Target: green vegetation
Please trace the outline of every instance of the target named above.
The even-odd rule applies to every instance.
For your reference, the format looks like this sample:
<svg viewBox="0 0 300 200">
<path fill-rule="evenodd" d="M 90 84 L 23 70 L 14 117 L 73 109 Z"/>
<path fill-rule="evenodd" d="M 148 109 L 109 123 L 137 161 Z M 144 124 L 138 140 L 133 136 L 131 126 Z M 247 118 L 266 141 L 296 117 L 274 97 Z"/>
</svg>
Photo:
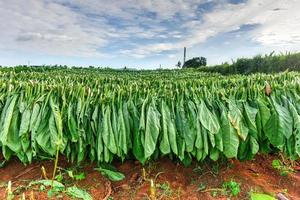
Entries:
<svg viewBox="0 0 300 200">
<path fill-rule="evenodd" d="M 50 180 L 46 178 L 39 180 L 29 180 L 23 181 L 24 183 L 18 185 L 17 188 L 12 191 L 12 184 L 10 180 L 7 185 L 7 189 L 6 193 L 7 199 L 15 199 L 12 197 L 19 195 L 23 195 L 22 199 L 25 199 L 25 191 L 37 191 L 41 192 L 46 191 L 49 198 L 61 199 L 63 198 L 63 194 L 71 197 L 77 199 L 82 199 L 87 200 L 92 199 L 91 195 L 85 190 L 80 188 L 75 185 L 73 180 L 77 181 L 79 180 L 83 180 L 85 177 L 84 173 L 80 173 L 79 175 L 75 175 L 74 176 L 75 172 L 69 169 L 59 168 L 59 175 L 55 176 L 55 180 Z M 33 195 L 31 199 L 34 199 Z"/>
<path fill-rule="evenodd" d="M 276 200 L 275 198 L 269 195 L 260 193 L 250 193 L 250 196 L 251 200 Z"/>
<path fill-rule="evenodd" d="M 262 73 L 270 73 L 281 72 L 286 70 L 293 71 L 300 71 L 300 53 L 290 53 L 278 55 L 274 55 L 274 53 L 264 56 L 258 55 L 252 58 L 240 58 L 233 62 L 232 64 L 224 63 L 220 65 L 205 67 L 200 68 L 201 71 L 208 72 L 220 73 L 225 75 L 232 74 L 239 74 Z"/>
<path fill-rule="evenodd" d="M 207 65 L 207 61 L 205 57 L 195 57 L 191 59 L 186 61 L 182 67 L 183 68 L 198 68 L 203 67 Z M 179 66 L 178 63 L 177 66 Z"/>
<path fill-rule="evenodd" d="M 30 163 L 34 159 L 59 157 L 57 153 L 65 156 L 69 161 L 80 163 L 86 159 L 98 163 L 109 163 L 114 160 L 137 159 L 143 164 L 151 160 L 164 156 L 169 156 L 187 165 L 194 159 L 200 161 L 207 159 L 216 160 L 221 157 L 230 158 L 236 158 L 241 160 L 250 159 L 259 151 L 268 153 L 278 151 L 283 153 L 292 159 L 297 159 L 300 155 L 300 96 L 299 73 L 293 72 L 270 75 L 258 74 L 246 76 L 236 75 L 224 77 L 218 74 L 204 73 L 194 70 L 127 71 L 90 69 L 40 68 L 1 68 L 0 73 L 0 113 L 0 144 L 4 158 L 7 160 L 16 155 L 24 163 Z M 266 85 L 270 86 L 272 92 L 266 94 Z"/>
<path fill-rule="evenodd" d="M 94 199 L 90 196 L 90 194 L 86 192 L 86 191 L 79 188 L 75 186 L 74 186 L 67 188 L 66 193 L 70 196 L 74 198 L 86 200 L 90 200 Z"/>
<path fill-rule="evenodd" d="M 171 188 L 169 183 L 167 182 L 163 182 L 165 183 L 159 184 L 160 183 L 156 184 L 156 187 L 160 189 L 161 191 L 162 189 L 162 195 L 164 196 L 171 197 L 173 193 L 173 192 Z"/>
<path fill-rule="evenodd" d="M 205 189 L 206 187 L 206 185 L 202 183 L 199 185 L 197 191 L 199 191 L 203 193 L 206 192 L 210 192 L 213 197 L 216 197 L 220 195 L 224 195 L 229 197 L 233 196 L 234 197 L 238 196 L 240 194 L 241 190 L 240 186 L 241 184 L 233 180 L 229 180 L 231 181 L 226 181 L 223 183 L 221 188 L 211 188 Z"/>
<path fill-rule="evenodd" d="M 108 178 L 109 180 L 114 181 L 120 181 L 124 179 L 125 177 L 125 175 L 120 172 L 117 171 L 113 166 L 102 164 L 100 167 L 95 169 L 95 170 L 99 171 L 102 175 Z"/>
<path fill-rule="evenodd" d="M 229 196 L 238 196 L 238 194 L 239 194 L 241 190 L 240 189 L 240 184 L 232 180 L 231 181 L 225 182 L 223 183 L 223 187 Z"/>
<path fill-rule="evenodd" d="M 293 168 L 289 166 L 284 165 L 280 160 L 276 159 L 272 161 L 272 167 L 280 172 L 280 175 L 285 176 L 286 176 L 290 173 L 294 172 Z"/>
</svg>

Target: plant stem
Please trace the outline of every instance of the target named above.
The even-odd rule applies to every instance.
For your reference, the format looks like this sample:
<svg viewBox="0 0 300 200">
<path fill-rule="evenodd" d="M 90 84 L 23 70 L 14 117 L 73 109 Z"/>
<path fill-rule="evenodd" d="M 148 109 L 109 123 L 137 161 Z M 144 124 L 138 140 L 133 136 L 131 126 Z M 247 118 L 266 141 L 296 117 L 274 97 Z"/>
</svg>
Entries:
<svg viewBox="0 0 300 200">
<path fill-rule="evenodd" d="M 156 187 L 154 182 L 152 178 L 150 181 L 150 199 L 152 200 L 156 200 Z"/>
<path fill-rule="evenodd" d="M 53 184 L 55 177 L 57 168 L 59 153 L 59 146 L 57 145 L 56 153 L 56 157 L 54 165 L 53 173 L 51 185 L 51 188 L 53 188 Z"/>
<path fill-rule="evenodd" d="M 221 192 L 225 190 L 221 188 L 211 188 L 209 189 L 208 189 L 200 191 L 200 192 L 204 192 L 202 193 L 207 192 L 216 191 L 220 191 Z"/>
</svg>

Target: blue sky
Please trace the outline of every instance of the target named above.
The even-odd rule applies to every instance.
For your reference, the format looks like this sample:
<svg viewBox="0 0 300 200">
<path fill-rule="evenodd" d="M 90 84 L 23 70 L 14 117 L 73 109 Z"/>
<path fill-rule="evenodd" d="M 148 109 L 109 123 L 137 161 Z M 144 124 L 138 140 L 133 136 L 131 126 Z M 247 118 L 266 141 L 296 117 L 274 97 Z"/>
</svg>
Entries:
<svg viewBox="0 0 300 200">
<path fill-rule="evenodd" d="M 0 0 L 0 65 L 16 65 L 29 63 L 34 65 L 47 64 L 55 64 L 83 66 L 93 65 L 98 66 L 148 68 L 158 68 L 160 65 L 165 68 L 173 68 L 178 60 L 182 60 L 183 46 L 187 46 L 187 57 L 206 56 L 210 65 L 220 63 L 241 57 L 247 57 L 271 52 L 300 51 L 300 0 L 159 0 L 65 0 Z"/>
</svg>

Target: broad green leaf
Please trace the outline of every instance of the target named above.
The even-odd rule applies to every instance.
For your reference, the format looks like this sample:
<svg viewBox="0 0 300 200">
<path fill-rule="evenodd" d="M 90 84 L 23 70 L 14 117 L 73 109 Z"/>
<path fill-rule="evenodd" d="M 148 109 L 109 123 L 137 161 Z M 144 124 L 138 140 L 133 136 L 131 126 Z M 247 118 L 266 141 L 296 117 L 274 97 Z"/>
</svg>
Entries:
<svg viewBox="0 0 300 200">
<path fill-rule="evenodd" d="M 288 108 L 283 107 L 285 106 L 280 105 L 274 100 L 272 101 L 279 118 L 279 124 L 281 128 L 280 130 L 279 128 L 279 134 L 283 134 L 287 140 L 290 136 L 291 138 L 293 127 L 293 120 L 292 116 L 289 111 Z"/>
<path fill-rule="evenodd" d="M 185 132 L 184 136 L 186 144 L 186 151 L 188 152 L 192 152 L 194 148 L 197 135 L 197 124 L 194 122 L 197 121 L 198 116 L 197 113 L 197 109 L 195 105 L 192 101 L 188 101 L 186 110 L 187 108 L 186 116 L 188 120 L 187 119 L 187 124 L 186 126 L 188 130 Z M 212 135 L 211 133 L 210 135 Z M 212 137 L 214 137 L 213 135 Z"/>
<path fill-rule="evenodd" d="M 269 195 L 260 193 L 250 193 L 251 200 L 275 200 L 277 199 Z"/>
<path fill-rule="evenodd" d="M 9 129 L 11 125 L 13 118 L 14 109 L 16 102 L 18 96 L 16 95 L 14 95 L 14 96 L 7 99 L 5 106 L 2 112 L 1 119 L 0 124 L 1 122 L 0 135 L 0 140 L 2 144 L 2 145 L 6 146 L 8 143 L 8 139 Z"/>
<path fill-rule="evenodd" d="M 198 108 L 199 118 L 201 123 L 210 133 L 215 134 L 219 131 L 220 127 L 219 123 L 216 116 L 208 109 L 204 101 L 202 99 Z"/>
<path fill-rule="evenodd" d="M 257 141 L 254 137 L 250 136 L 250 146 L 252 154 L 255 155 L 257 152 L 258 154 L 259 149 L 259 145 Z"/>
<path fill-rule="evenodd" d="M 71 141 L 73 142 L 77 142 L 79 137 L 79 134 L 75 118 L 73 115 L 73 112 L 72 107 L 73 109 L 72 103 L 70 103 L 68 109 L 68 127 L 69 131 L 71 134 Z"/>
<path fill-rule="evenodd" d="M 174 108 L 173 110 L 174 105 L 172 103 L 172 109 L 170 111 L 170 118 L 168 126 L 169 130 L 169 135 L 168 133 L 169 139 L 169 141 L 172 152 L 176 155 L 178 155 L 178 148 L 177 141 L 176 136 L 177 138 L 177 132 L 176 128 L 175 119 Z"/>
<path fill-rule="evenodd" d="M 117 170 L 113 168 L 106 165 L 104 166 L 100 166 L 99 168 L 95 168 L 95 170 L 99 171 L 102 175 L 108 178 L 109 180 L 114 181 L 120 181 L 124 179 L 125 177 L 125 175 L 123 173 L 116 171 Z"/>
<path fill-rule="evenodd" d="M 47 187 L 48 187 L 52 186 L 52 183 L 53 183 L 53 186 L 55 188 L 61 190 L 59 191 L 63 191 L 65 188 L 65 186 L 61 183 L 55 180 L 51 181 L 53 180 L 38 180 L 39 181 L 34 181 L 30 182 L 29 186 L 34 185 L 39 185 L 41 184 Z"/>
<path fill-rule="evenodd" d="M 22 114 L 20 127 L 19 132 L 19 136 L 21 137 L 25 137 L 22 135 L 26 135 L 29 131 L 29 129 L 30 121 L 31 113 L 29 108 L 27 108 Z"/>
<path fill-rule="evenodd" d="M 157 140 L 159 135 L 160 129 L 160 115 L 156 109 L 153 102 L 150 104 L 147 113 L 147 117 L 146 124 L 144 148 L 145 148 L 145 158 L 149 158 L 154 152 L 156 148 Z"/>
<path fill-rule="evenodd" d="M 125 121 L 125 116 L 123 114 L 123 110 L 122 105 L 120 108 L 119 106 L 118 119 L 118 147 L 122 150 L 124 154 L 127 154 L 128 150 L 128 143 L 127 139 L 128 139 L 127 135 L 127 131 Z"/>
<path fill-rule="evenodd" d="M 76 198 L 86 200 L 91 200 L 93 199 L 91 195 L 87 192 L 86 191 L 75 186 L 71 186 L 73 187 L 69 187 L 66 189 L 66 193 L 70 196 L 74 198 Z"/>
<path fill-rule="evenodd" d="M 266 125 L 264 130 L 266 134 L 266 135 L 271 143 L 273 145 L 281 149 L 283 147 L 284 143 L 284 136 L 282 128 L 283 129 L 279 121 L 279 115 L 275 112 L 273 112 Z"/>
<path fill-rule="evenodd" d="M 298 155 L 300 158 L 300 115 L 298 114 L 296 109 L 293 104 L 290 103 L 289 106 L 293 119 L 294 123 L 293 131 L 293 135 L 295 139 L 295 148 L 294 146 L 295 151 Z"/>
<path fill-rule="evenodd" d="M 144 134 L 144 129 L 142 126 L 140 130 L 140 125 L 143 124 L 145 119 L 144 118 L 145 106 L 146 102 L 144 102 L 141 110 L 142 114 L 143 117 L 139 118 L 139 115 L 136 107 L 133 102 L 130 102 L 129 105 L 129 112 L 130 112 L 132 117 L 133 123 L 132 131 L 133 131 L 132 135 L 133 135 L 132 141 L 133 145 L 133 149 L 132 150 L 135 157 L 138 160 L 143 164 L 145 162 L 144 151 L 142 144 L 142 136 L 140 135 Z M 142 120 L 143 122 L 143 123 L 141 122 Z"/>
<path fill-rule="evenodd" d="M 54 144 L 58 147 L 61 152 L 63 152 L 64 149 L 66 144 L 64 144 L 63 135 L 63 131 L 62 118 L 59 107 L 54 101 L 52 96 L 50 99 L 50 105 L 52 112 L 49 123 L 50 127 L 51 139 Z M 52 119 L 51 117 L 53 117 L 55 124 L 51 124 L 50 126 L 50 123 Z"/>
<path fill-rule="evenodd" d="M 117 153 L 117 149 L 114 135 L 111 124 L 111 110 L 109 105 L 107 106 L 106 106 L 104 115 L 103 124 L 102 135 L 103 141 L 106 147 L 114 154 L 115 154 Z"/>
<path fill-rule="evenodd" d="M 239 137 L 235 129 L 232 127 L 230 122 L 228 118 L 224 106 L 221 115 L 221 126 L 222 134 L 224 149 L 224 155 L 228 158 L 236 158 L 237 156 L 239 144 Z"/>
<path fill-rule="evenodd" d="M 160 148 L 160 150 L 163 154 L 167 154 L 171 152 L 171 147 L 169 140 L 170 128 L 169 128 L 171 121 L 170 112 L 167 104 L 163 101 L 162 100 L 161 106 L 162 124 L 162 136 L 159 148 Z M 177 149 L 177 146 L 176 147 Z"/>
<path fill-rule="evenodd" d="M 269 119 L 265 127 L 265 132 L 272 145 L 280 149 L 282 149 L 285 143 L 285 139 L 288 139 L 292 134 L 292 128 L 293 124 L 291 123 L 293 119 L 291 117 L 287 109 L 277 103 L 276 103 L 274 99 L 272 99 L 272 103 L 274 106 L 274 110 L 273 108 L 271 116 Z"/>
<path fill-rule="evenodd" d="M 245 141 L 248 135 L 248 131 L 249 131 L 245 124 L 244 118 L 240 110 L 239 109 L 237 104 L 232 101 L 230 101 L 228 102 L 229 108 L 228 117 L 229 121 L 234 129 L 236 130 L 236 132 L 241 139 Z"/>
</svg>

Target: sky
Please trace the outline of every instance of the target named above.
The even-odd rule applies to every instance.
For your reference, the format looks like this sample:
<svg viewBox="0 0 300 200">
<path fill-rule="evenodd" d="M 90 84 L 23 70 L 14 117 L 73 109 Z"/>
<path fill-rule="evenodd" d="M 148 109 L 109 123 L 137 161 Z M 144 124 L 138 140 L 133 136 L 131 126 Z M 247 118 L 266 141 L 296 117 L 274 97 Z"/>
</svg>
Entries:
<svg viewBox="0 0 300 200">
<path fill-rule="evenodd" d="M 187 58 L 202 56 L 206 57 L 209 65 L 219 64 L 240 57 L 249 57 L 259 54 L 267 54 L 273 52 L 298 52 L 300 48 L 300 0 L 0 0 L 0 66 L 57 64 L 73 66 L 96 66 L 120 68 L 125 66 L 140 69 L 173 68 L 178 61 L 183 59 L 183 48 L 187 46 Z"/>
</svg>

